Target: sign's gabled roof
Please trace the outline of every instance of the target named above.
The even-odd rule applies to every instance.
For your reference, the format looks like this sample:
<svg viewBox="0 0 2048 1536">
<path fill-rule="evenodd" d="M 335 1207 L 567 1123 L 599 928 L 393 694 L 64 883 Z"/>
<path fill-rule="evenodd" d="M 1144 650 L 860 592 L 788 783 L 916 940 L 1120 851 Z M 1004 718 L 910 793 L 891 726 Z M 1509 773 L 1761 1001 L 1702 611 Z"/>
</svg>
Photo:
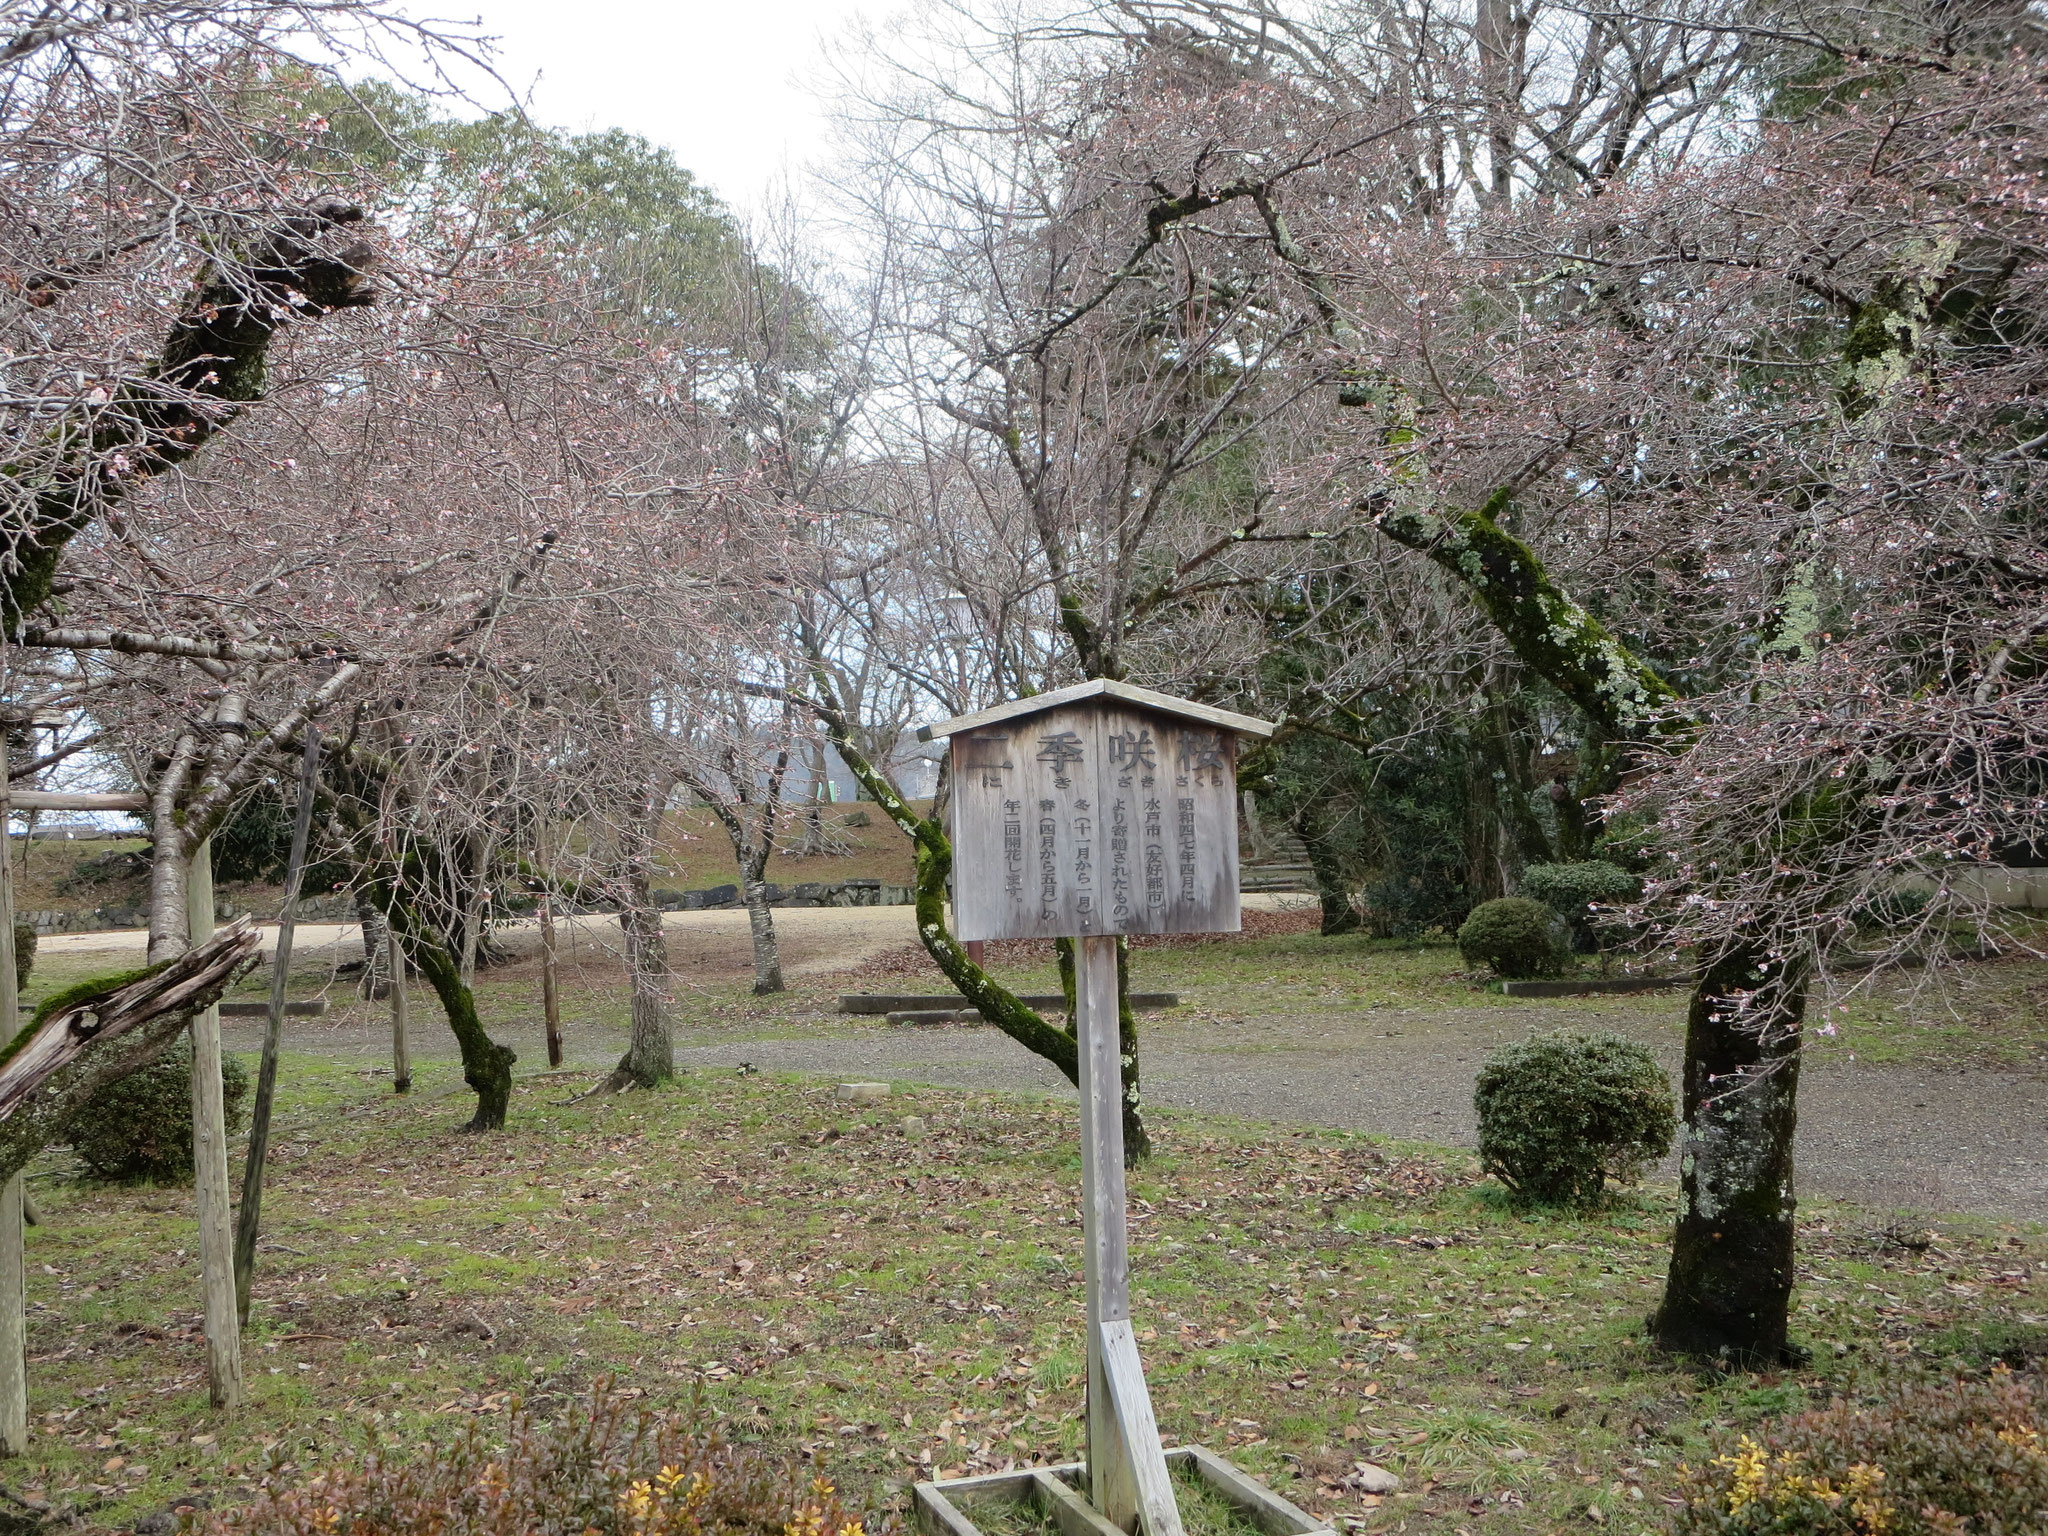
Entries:
<svg viewBox="0 0 2048 1536">
<path fill-rule="evenodd" d="M 1207 706 L 1115 680 L 1098 679 L 947 719 L 916 730 L 917 739 L 926 742 L 1014 719 L 1022 719 L 1051 710 L 1099 698 L 1161 713 L 1260 739 L 1270 738 L 1278 728 L 1274 722 Z"/>
</svg>

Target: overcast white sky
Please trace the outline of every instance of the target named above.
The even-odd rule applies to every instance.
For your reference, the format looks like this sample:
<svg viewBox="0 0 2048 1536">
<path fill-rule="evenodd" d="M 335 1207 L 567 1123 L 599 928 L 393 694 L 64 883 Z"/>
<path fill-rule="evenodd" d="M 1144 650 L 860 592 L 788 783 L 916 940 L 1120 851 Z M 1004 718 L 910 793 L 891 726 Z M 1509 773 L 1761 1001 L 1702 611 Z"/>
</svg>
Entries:
<svg viewBox="0 0 2048 1536">
<path fill-rule="evenodd" d="M 738 210 L 757 209 L 764 191 L 786 168 L 796 171 L 825 154 L 827 130 L 820 103 L 807 89 L 821 69 L 821 38 L 839 36 L 857 16 L 877 23 L 899 8 L 887 0 L 443 0 L 416 11 L 464 19 L 480 15 L 485 30 L 500 37 L 498 65 L 509 85 L 531 97 L 529 109 L 538 122 L 578 131 L 620 127 L 668 147 L 680 162 Z"/>
</svg>

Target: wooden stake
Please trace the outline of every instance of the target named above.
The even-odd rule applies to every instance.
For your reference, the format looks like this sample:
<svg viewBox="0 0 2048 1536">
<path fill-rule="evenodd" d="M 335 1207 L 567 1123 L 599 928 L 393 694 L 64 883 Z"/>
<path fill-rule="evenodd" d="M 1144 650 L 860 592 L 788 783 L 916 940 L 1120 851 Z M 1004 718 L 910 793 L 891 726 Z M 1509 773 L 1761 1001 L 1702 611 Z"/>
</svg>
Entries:
<svg viewBox="0 0 2048 1536">
<path fill-rule="evenodd" d="M 408 991 L 407 960 L 395 926 L 387 926 L 387 940 L 390 975 L 390 999 L 393 1042 L 394 1092 L 400 1094 L 408 1093 L 412 1081 L 407 1037 L 408 1015 Z"/>
<path fill-rule="evenodd" d="M 318 726 L 307 724 L 299 794 L 278 933 L 263 1046 L 235 1232 L 234 1269 L 237 1321 L 245 1327 L 249 1316 L 251 1288 L 260 1224 L 266 1162 L 288 978 L 296 926 L 296 911 L 308 849 L 310 823 L 317 782 L 320 750 Z"/>
<path fill-rule="evenodd" d="M 1075 939 L 1079 1080 L 1082 1126 L 1083 1234 L 1087 1300 L 1088 1377 L 1086 1466 L 1090 1500 L 1108 1521 L 1127 1531 L 1140 1525 L 1146 1536 L 1183 1536 L 1130 1324 L 1116 942 L 1111 935 Z"/>
<path fill-rule="evenodd" d="M 542 984 L 547 1053 L 550 1068 L 560 1068 L 563 1062 L 563 1048 L 557 975 L 556 939 L 551 894 L 543 893 L 540 905 Z"/>
<path fill-rule="evenodd" d="M 242 1400 L 242 1377 L 235 1286 L 218 1008 L 214 1005 L 194 1015 L 190 1027 L 193 1055 L 193 1146 L 210 1400 L 215 1407 L 233 1413 Z M 216 926 L 210 838 L 193 855 L 188 880 L 188 924 L 193 945 L 211 936 Z"/>
<path fill-rule="evenodd" d="M 25 1242 L 22 1175 L 17 1174 L 0 1189 L 0 1455 L 22 1455 L 27 1449 L 27 1395 L 25 1341 Z M 13 1041 L 20 1027 L 14 931 L 14 907 L 11 847 L 6 834 L 10 808 L 5 728 L 0 726 L 0 1039 Z"/>
</svg>

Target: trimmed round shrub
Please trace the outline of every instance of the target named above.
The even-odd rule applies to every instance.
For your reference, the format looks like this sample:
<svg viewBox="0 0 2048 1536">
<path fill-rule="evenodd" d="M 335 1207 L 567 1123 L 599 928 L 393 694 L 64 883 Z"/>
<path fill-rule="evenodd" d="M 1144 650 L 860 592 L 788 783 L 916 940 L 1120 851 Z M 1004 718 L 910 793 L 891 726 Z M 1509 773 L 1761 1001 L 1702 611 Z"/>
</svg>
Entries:
<svg viewBox="0 0 2048 1536">
<path fill-rule="evenodd" d="M 1529 865 L 1518 886 L 1520 895 L 1543 902 L 1567 917 L 1579 914 L 1591 903 L 1613 904 L 1633 900 L 1641 888 L 1637 877 L 1617 864 L 1602 860 Z"/>
<path fill-rule="evenodd" d="M 1597 1205 L 1609 1180 L 1626 1181 L 1670 1149 L 1677 1121 L 1669 1076 L 1645 1047 L 1615 1033 L 1559 1032 L 1500 1047 L 1483 1064 L 1475 1086 L 1481 1164 L 1523 1204 Z"/>
<path fill-rule="evenodd" d="M 1827 1406 L 1772 1421 L 1734 1441 L 1689 1476 L 1682 1489 L 1688 1501 L 1676 1521 L 1677 1536 L 1959 1536 L 1963 1533 L 2040 1531 L 2048 1521 L 2048 1399 L 2042 1387 L 2004 1370 L 1991 1377 L 1891 1385 L 1869 1401 L 1837 1400 Z"/>
<path fill-rule="evenodd" d="M 1458 947 L 1468 965 L 1486 965 L 1499 975 L 1514 980 L 1554 973 L 1561 965 L 1566 955 L 1564 923 L 1547 905 L 1521 896 L 1487 901 L 1474 909 L 1457 932 Z"/>
<path fill-rule="evenodd" d="M 1569 923 L 1575 949 L 1589 953 L 1598 948 L 1598 937 L 1591 921 L 1593 905 L 1614 906 L 1633 900 L 1641 890 L 1637 877 L 1616 864 L 1601 860 L 1529 865 L 1517 886 L 1521 896 L 1544 903 Z"/>
<path fill-rule="evenodd" d="M 190 1183 L 193 1177 L 191 1082 L 192 1051 L 189 1039 L 181 1038 L 147 1067 L 101 1089 L 73 1116 L 69 1128 L 73 1149 L 96 1177 L 116 1182 Z M 239 1130 L 250 1078 L 238 1057 L 222 1055 L 223 1096 L 229 1133 Z"/>
<path fill-rule="evenodd" d="M 17 990 L 26 987 L 30 978 L 37 950 L 38 934 L 32 923 L 18 922 L 14 926 L 14 947 Z"/>
</svg>

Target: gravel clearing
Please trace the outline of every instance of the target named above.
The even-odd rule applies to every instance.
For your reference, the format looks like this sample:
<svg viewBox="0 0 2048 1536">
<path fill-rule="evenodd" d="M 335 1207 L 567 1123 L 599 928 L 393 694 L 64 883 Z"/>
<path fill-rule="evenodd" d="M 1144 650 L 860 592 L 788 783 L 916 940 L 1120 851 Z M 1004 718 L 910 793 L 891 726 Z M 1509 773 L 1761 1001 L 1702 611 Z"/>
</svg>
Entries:
<svg viewBox="0 0 2048 1536">
<path fill-rule="evenodd" d="M 1479 1061 L 1493 1045 L 1539 1030 L 1580 1024 L 1620 1029 L 1640 1038 L 1677 1072 L 1683 1003 L 1678 994 L 1652 994 L 1583 1008 L 1553 1001 L 1375 1012 L 1370 1034 L 1305 1007 L 1282 1020 L 1215 1018 L 1189 1007 L 1146 1019 L 1144 1092 L 1150 1105 L 1349 1129 L 1455 1145 L 1473 1144 L 1471 1085 Z M 1810 1055 L 1803 1071 L 1798 1159 L 1800 1188 L 1882 1208 L 1972 1212 L 1995 1217 L 2048 1220 L 2048 1091 L 2034 1072 L 1864 1063 L 1825 1048 Z M 810 1012 L 820 1030 L 797 1028 L 757 1038 L 727 1030 L 711 1044 L 704 1029 L 678 1029 L 678 1061 L 705 1070 L 738 1067 L 971 1088 L 1072 1094 L 1056 1071 L 989 1027 L 908 1028 L 824 1018 L 793 998 L 791 1012 Z M 819 984 L 915 940 L 910 908 L 779 909 L 777 923 L 791 980 Z M 745 913 L 671 914 L 667 926 L 678 975 L 740 972 L 748 961 Z M 336 1019 L 313 1048 L 374 1056 L 385 1049 L 381 1023 Z M 360 954 L 355 925 L 302 926 L 297 951 L 307 958 Z M 601 964 L 619 950 L 615 921 L 578 918 L 564 947 Z M 51 951 L 140 950 L 143 935 L 123 932 L 46 937 Z M 454 1054 L 428 1003 L 415 1030 L 416 1054 L 427 1060 Z M 493 1027 L 529 1063 L 543 1060 L 537 1029 Z M 574 1048 L 574 1065 L 593 1063 L 612 1043 L 593 1039 Z M 255 1044 L 253 1028 L 230 1029 L 240 1049 Z M 532 940 L 515 925 L 500 932 L 518 945 Z"/>
<path fill-rule="evenodd" d="M 1974 1068 L 1951 1072 L 1848 1062 L 1823 1056 L 1807 1064 L 1801 1085 L 1798 1177 L 1801 1188 L 1883 1208 L 1938 1210 L 2048 1220 L 2048 1094 L 2034 1075 Z M 1379 1048 L 1195 1048 L 1155 1041 L 1143 1053 L 1144 1094 L 1150 1105 L 1349 1129 L 1461 1146 L 1473 1145 L 1472 1083 L 1479 1061 L 1493 1044 L 1578 1021 L 1626 1028 L 1611 1011 L 1580 1021 L 1552 1007 L 1527 1020 L 1499 1010 L 1388 1038 Z M 991 1028 L 876 1031 L 825 1041 L 786 1039 L 738 1041 L 680 1052 L 690 1064 L 708 1069 L 746 1062 L 762 1070 L 814 1072 L 981 1089 L 1028 1089 L 1071 1096 L 1072 1090 L 1052 1068 Z M 1669 1029 L 1639 1032 L 1676 1075 L 1680 1053 Z"/>
</svg>

